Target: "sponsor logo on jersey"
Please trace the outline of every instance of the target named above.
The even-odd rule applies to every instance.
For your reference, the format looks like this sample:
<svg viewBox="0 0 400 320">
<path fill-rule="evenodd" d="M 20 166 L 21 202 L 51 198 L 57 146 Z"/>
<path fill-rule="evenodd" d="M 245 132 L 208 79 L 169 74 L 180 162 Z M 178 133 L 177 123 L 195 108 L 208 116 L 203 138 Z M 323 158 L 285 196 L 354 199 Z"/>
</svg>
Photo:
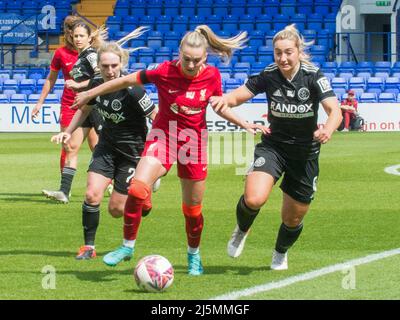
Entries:
<svg viewBox="0 0 400 320">
<path fill-rule="evenodd" d="M 118 100 L 113 100 L 111 104 L 111 108 L 115 111 L 117 111 L 121 110 L 122 106 L 122 103 Z"/>
<path fill-rule="evenodd" d="M 138 101 L 139 103 L 139 104 L 145 112 L 153 105 L 153 103 L 149 96 L 146 94 Z"/>
<path fill-rule="evenodd" d="M 277 89 L 272 95 L 276 97 L 282 97 L 282 93 L 281 93 L 280 89 Z"/>
<path fill-rule="evenodd" d="M 304 87 L 300 89 L 299 89 L 298 93 L 296 94 L 298 94 L 298 98 L 303 101 L 305 101 L 309 99 L 310 95 L 310 93 L 308 89 Z"/>
<path fill-rule="evenodd" d="M 314 112 L 312 109 L 313 104 L 312 103 L 308 104 L 299 104 L 301 105 L 291 104 L 277 103 L 273 101 L 271 101 L 271 112 L 274 116 L 282 118 L 305 118 L 314 116 Z"/>
<path fill-rule="evenodd" d="M 181 113 L 187 115 L 191 115 L 201 113 L 202 109 L 201 107 L 195 107 L 179 106 L 175 103 L 173 103 L 170 107 L 171 111 L 175 113 L 176 114 Z"/>
<path fill-rule="evenodd" d="M 187 91 L 189 92 L 186 92 L 186 98 L 190 99 L 194 99 L 195 95 L 195 92 L 191 91 Z"/>
<path fill-rule="evenodd" d="M 102 109 L 98 108 L 98 112 L 106 119 L 108 119 L 116 124 L 117 124 L 127 119 L 123 116 L 123 113 L 110 113 Z"/>
<path fill-rule="evenodd" d="M 317 79 L 317 84 L 318 84 L 320 88 L 322 93 L 325 93 L 332 90 L 331 87 L 329 80 L 325 77 L 323 77 L 318 80 Z"/>
<path fill-rule="evenodd" d="M 295 97 L 295 91 L 291 90 L 287 90 L 287 96 L 293 98 Z"/>
<path fill-rule="evenodd" d="M 92 66 L 97 67 L 97 55 L 96 53 L 92 53 L 88 55 L 87 58 L 87 59 Z"/>
<path fill-rule="evenodd" d="M 168 92 L 170 94 L 176 93 L 180 91 L 181 90 L 173 90 L 169 89 Z"/>
</svg>

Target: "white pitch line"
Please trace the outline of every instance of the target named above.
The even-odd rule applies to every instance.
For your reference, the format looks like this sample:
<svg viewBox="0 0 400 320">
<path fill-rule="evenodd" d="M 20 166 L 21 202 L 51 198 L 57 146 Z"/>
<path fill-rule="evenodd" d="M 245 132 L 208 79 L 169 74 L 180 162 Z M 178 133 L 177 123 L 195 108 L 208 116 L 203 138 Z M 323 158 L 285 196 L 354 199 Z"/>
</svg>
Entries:
<svg viewBox="0 0 400 320">
<path fill-rule="evenodd" d="M 229 293 L 211 298 L 209 300 L 233 300 L 252 295 L 277 289 L 291 285 L 295 283 L 305 281 L 319 277 L 328 274 L 347 269 L 351 267 L 369 263 L 375 261 L 379 260 L 396 255 L 400 254 L 400 248 L 399 248 L 379 253 L 366 256 L 362 258 L 355 259 L 342 263 L 333 265 L 316 270 L 294 276 L 275 282 L 268 283 L 261 285 L 256 286 L 242 290 Z"/>
<path fill-rule="evenodd" d="M 400 170 L 399 172 L 400 167 L 400 163 L 399 165 L 389 166 L 391 167 L 386 167 L 384 170 L 386 173 L 400 176 Z"/>
</svg>

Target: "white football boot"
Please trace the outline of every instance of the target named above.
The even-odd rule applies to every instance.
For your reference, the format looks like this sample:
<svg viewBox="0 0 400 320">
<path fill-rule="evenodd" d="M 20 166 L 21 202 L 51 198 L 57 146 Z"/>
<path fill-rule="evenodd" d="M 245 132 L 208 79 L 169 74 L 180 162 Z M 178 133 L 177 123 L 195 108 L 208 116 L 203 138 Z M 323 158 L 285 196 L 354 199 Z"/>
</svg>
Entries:
<svg viewBox="0 0 400 320">
<path fill-rule="evenodd" d="M 237 224 L 228 243 L 227 248 L 228 255 L 232 257 L 232 258 L 236 258 L 239 257 L 243 250 L 246 239 L 248 235 L 249 231 L 245 232 L 241 231 L 238 225 Z"/>
<path fill-rule="evenodd" d="M 271 266 L 270 266 L 272 270 L 287 270 L 288 268 L 287 252 L 285 253 L 280 253 L 275 250 L 273 252 Z"/>
</svg>

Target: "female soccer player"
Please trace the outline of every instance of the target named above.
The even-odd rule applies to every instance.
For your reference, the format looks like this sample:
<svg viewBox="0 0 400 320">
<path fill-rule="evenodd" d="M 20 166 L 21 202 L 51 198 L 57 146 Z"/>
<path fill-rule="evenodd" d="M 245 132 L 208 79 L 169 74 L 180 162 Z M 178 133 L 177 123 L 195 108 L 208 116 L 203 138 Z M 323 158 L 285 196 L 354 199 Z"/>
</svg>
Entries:
<svg viewBox="0 0 400 320">
<path fill-rule="evenodd" d="M 91 160 L 88 171 L 86 196 L 82 206 L 82 219 L 85 245 L 80 248 L 76 259 L 90 259 L 96 257 L 95 244 L 95 235 L 99 223 L 100 207 L 104 192 L 109 183 L 110 179 L 114 179 L 114 189 L 110 197 L 108 209 L 110 214 L 114 217 L 122 217 L 127 196 L 130 179 L 134 176 L 137 164 L 142 153 L 147 132 L 146 116 L 154 119 L 156 113 L 155 106 L 141 86 L 136 86 L 126 89 L 122 89 L 114 93 L 103 95 L 91 101 L 85 106 L 77 111 L 71 123 L 66 130 L 53 137 L 51 141 L 67 143 L 73 133 L 96 108 L 105 118 L 105 122 Z M 117 42 L 104 43 L 98 50 L 98 65 L 101 77 L 96 77 L 89 82 L 89 89 L 122 76 L 121 70 L 127 65 L 129 58 L 129 52 L 121 48 L 124 43 L 143 34 L 145 28 L 140 27 Z M 152 203 L 148 202 L 145 209 L 150 209 Z"/>
<path fill-rule="evenodd" d="M 71 79 L 70 73 L 78 58 L 78 53 L 75 49 L 72 36 L 72 29 L 75 23 L 77 23 L 81 20 L 75 16 L 67 16 L 64 21 L 64 34 L 65 46 L 56 50 L 51 63 L 50 72 L 43 87 L 40 97 L 31 114 L 32 118 L 36 118 L 43 105 L 46 98 L 51 91 L 58 77 L 58 73 L 61 69 L 66 83 Z M 64 203 L 68 203 L 68 196 L 70 192 L 72 179 L 70 173 L 75 172 L 77 165 L 77 156 L 80 145 L 86 136 L 88 137 L 88 143 L 92 151 L 98 140 L 96 132 L 90 128 L 79 127 L 73 134 L 68 145 L 63 145 L 60 158 L 61 183 L 59 191 L 42 190 L 43 194 L 50 198 Z M 74 91 L 66 86 L 64 89 L 61 100 L 60 119 L 60 125 L 62 132 L 66 129 L 70 123 L 76 111 L 70 108 L 74 101 L 75 95 Z"/>
<path fill-rule="evenodd" d="M 337 99 L 328 80 L 319 69 L 312 64 L 304 50 L 307 45 L 293 24 L 276 34 L 273 40 L 275 62 L 258 75 L 250 78 L 247 83 L 222 97 L 212 97 L 211 102 L 213 107 L 220 112 L 243 103 L 259 93 L 266 92 L 268 103 L 268 120 L 270 124 L 270 134 L 262 135 L 262 142 L 255 147 L 254 162 L 246 179 L 244 194 L 240 198 L 236 209 L 237 225 L 228 244 L 227 250 L 229 255 L 236 258 L 241 254 L 249 230 L 260 209 L 268 199 L 274 185 L 284 173 L 284 177 L 280 186 L 283 192 L 283 201 L 281 214 L 282 220 L 273 254 L 271 268 L 275 270 L 283 270 L 288 268 L 287 259 L 287 251 L 297 240 L 303 228 L 303 219 L 308 210 L 316 189 L 319 168 L 318 161 L 320 145 L 328 142 L 340 123 L 342 118 Z M 326 123 L 318 129 L 317 122 L 319 103 L 321 103 L 328 116 Z"/>
<path fill-rule="evenodd" d="M 188 248 L 188 273 L 193 276 L 204 273 L 199 253 L 200 239 L 203 227 L 202 203 L 207 173 L 207 138 L 205 113 L 210 96 L 222 95 L 220 74 L 217 68 L 206 65 L 207 53 L 208 48 L 223 57 L 230 58 L 234 49 L 241 49 L 246 39 L 246 32 L 228 39 L 223 39 L 216 36 L 209 27 L 203 25 L 198 27 L 192 32 L 188 32 L 181 41 L 179 59 L 162 63 L 154 70 L 143 70 L 118 79 L 77 95 L 76 105 L 81 106 L 98 95 L 111 92 L 137 84 L 153 83 L 158 87 L 159 103 L 159 111 L 153 123 L 153 128 L 146 141 L 144 151 L 129 189 L 124 214 L 124 236 L 123 245 L 116 250 L 106 255 L 103 260 L 107 265 L 114 266 L 123 260 L 129 260 L 132 256 L 145 200 L 150 194 L 150 186 L 160 177 L 167 173 L 176 159 L 182 190 L 182 210 L 185 218 Z M 229 111 L 224 114 L 224 118 L 253 133 L 259 126 L 242 121 Z"/>
</svg>

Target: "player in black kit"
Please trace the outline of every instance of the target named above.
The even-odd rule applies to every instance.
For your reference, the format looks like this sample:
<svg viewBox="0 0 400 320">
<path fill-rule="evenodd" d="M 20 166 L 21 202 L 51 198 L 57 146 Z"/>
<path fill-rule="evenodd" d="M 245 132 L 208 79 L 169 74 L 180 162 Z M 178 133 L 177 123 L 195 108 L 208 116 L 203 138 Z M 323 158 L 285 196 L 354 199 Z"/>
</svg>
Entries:
<svg viewBox="0 0 400 320">
<path fill-rule="evenodd" d="M 66 80 L 65 85 L 68 89 L 79 91 L 87 87 L 90 79 L 99 74 L 99 70 L 97 64 L 97 49 L 104 43 L 106 36 L 106 31 L 102 27 L 93 32 L 85 22 L 81 20 L 77 20 L 71 27 L 72 38 L 74 46 L 79 54 L 78 59 L 70 72 L 72 79 Z M 76 139 L 63 146 L 71 155 L 67 157 L 61 176 L 60 190 L 57 191 L 43 190 L 43 193 L 48 197 L 62 203 L 68 203 L 72 184 L 76 172 L 79 150 L 83 142 L 90 133 L 94 147 L 98 141 L 98 135 L 103 125 L 103 117 L 94 109 L 83 123 L 79 126 L 83 128 L 83 133 L 82 140 Z M 97 134 L 91 133 L 94 129 Z"/>
<path fill-rule="evenodd" d="M 114 190 L 110 197 L 108 210 L 113 217 L 122 217 L 128 192 L 129 181 L 134 175 L 137 163 L 143 150 L 147 132 L 146 117 L 154 119 L 156 112 L 156 107 L 142 87 L 131 87 L 117 92 L 97 97 L 82 108 L 78 110 L 66 131 L 52 137 L 52 141 L 59 143 L 68 141 L 72 132 L 84 121 L 93 110 L 97 110 L 105 119 L 99 138 L 99 142 L 94 151 L 88 170 L 87 189 L 84 202 L 82 206 L 82 219 L 85 245 L 81 247 L 76 259 L 90 259 L 96 256 L 94 244 L 96 231 L 99 223 L 100 205 L 105 191 L 111 179 L 114 179 Z M 138 28 L 129 35 L 117 42 L 105 43 L 97 52 L 101 77 L 96 77 L 90 81 L 88 88 L 93 88 L 107 81 L 120 77 L 122 68 L 127 64 L 129 57 L 129 52 L 121 48 L 122 43 L 141 35 L 144 28 Z M 151 207 L 150 198 L 147 209 Z"/>
<path fill-rule="evenodd" d="M 212 106 L 218 110 L 239 105 L 260 93 L 266 93 L 268 102 L 268 120 L 270 124 L 270 133 L 262 136 L 262 142 L 256 145 L 254 155 L 254 161 L 246 177 L 245 190 L 236 207 L 237 225 L 228 244 L 228 254 L 236 259 L 241 253 L 250 228 L 260 209 L 268 199 L 274 185 L 284 173 L 280 187 L 283 192 L 283 201 L 281 214 L 282 220 L 272 258 L 271 270 L 284 270 L 288 268 L 287 251 L 297 240 L 303 228 L 303 221 L 315 192 L 319 171 L 318 158 L 321 144 L 328 142 L 342 120 L 341 113 L 337 99 L 330 86 L 330 82 L 317 67 L 312 64 L 304 50 L 307 45 L 295 27 L 291 25 L 276 34 L 273 40 L 275 62 L 258 75 L 250 78 L 246 84 L 224 96 L 212 98 Z M 317 122 L 319 102 L 329 116 L 324 126 L 318 128 Z"/>
</svg>

